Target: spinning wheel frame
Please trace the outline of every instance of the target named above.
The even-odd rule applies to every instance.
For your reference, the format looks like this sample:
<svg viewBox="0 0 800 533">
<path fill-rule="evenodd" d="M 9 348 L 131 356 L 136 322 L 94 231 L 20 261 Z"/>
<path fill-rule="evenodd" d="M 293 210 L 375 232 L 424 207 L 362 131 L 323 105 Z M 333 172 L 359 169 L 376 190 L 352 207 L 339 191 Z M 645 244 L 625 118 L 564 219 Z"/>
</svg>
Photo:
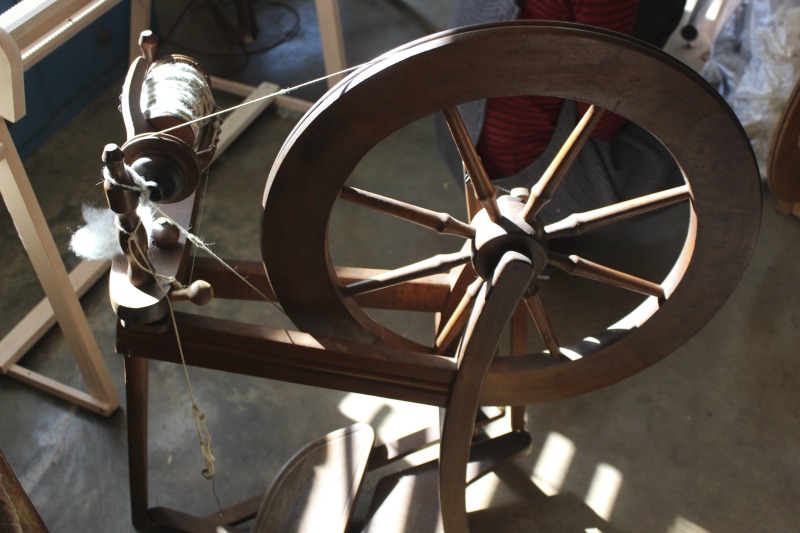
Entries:
<svg viewBox="0 0 800 533">
<path fill-rule="evenodd" d="M 617 113 L 648 130 L 666 146 L 691 182 L 692 210 L 689 233 L 678 261 L 662 284 L 667 300 L 660 305 L 654 296 L 601 335 L 602 347 L 576 361 L 554 361 L 539 354 L 494 359 L 480 400 L 483 404 L 504 405 L 554 400 L 604 387 L 635 373 L 668 355 L 709 320 L 735 287 L 753 251 L 759 223 L 760 189 L 754 160 L 743 132 L 723 99 L 688 68 L 654 48 L 610 32 L 568 24 L 526 21 L 473 27 L 441 33 L 401 47 L 343 80 L 314 106 L 293 131 L 276 160 L 265 190 L 262 226 L 262 254 L 275 294 L 299 328 L 312 334 L 387 345 L 418 351 L 422 349 L 374 322 L 351 298 L 344 298 L 327 247 L 329 215 L 351 171 L 371 148 L 400 128 L 430 114 L 470 100 L 519 94 L 538 94 L 580 100 Z M 303 265 L 304 276 L 298 276 L 298 265 Z M 347 135 L 343 136 L 342 124 L 348 124 Z"/>
<path fill-rule="evenodd" d="M 656 50 L 608 32 L 573 25 L 517 22 L 456 30 L 428 37 L 387 54 L 340 83 L 303 118 L 281 150 L 266 187 L 262 228 L 262 251 L 275 294 L 305 334 L 184 313 L 173 315 L 186 356 L 159 313 L 165 302 L 148 294 L 121 271 L 111 277 L 111 295 L 119 315 L 116 350 L 126 357 L 132 512 L 136 528 L 153 522 L 187 532 L 217 527 L 217 514 L 204 518 L 147 506 L 147 358 L 311 385 L 422 402 L 447 408 L 441 434 L 438 486 L 443 523 L 448 531 L 468 531 L 464 498 L 465 465 L 470 456 L 477 404 L 516 405 L 567 397 L 618 381 L 667 355 L 711 317 L 737 283 L 753 249 L 760 210 L 760 186 L 749 144 L 725 103 L 689 70 Z M 575 98 L 621 114 L 650 131 L 670 149 L 692 184 L 633 202 L 646 205 L 616 204 L 601 217 L 604 224 L 691 196 L 693 204 L 688 237 L 678 261 L 662 285 L 615 274 L 617 284 L 651 295 L 635 311 L 600 336 L 601 348 L 574 363 L 533 354 L 507 358 L 493 358 L 502 329 L 525 301 L 553 354 L 560 347 L 541 324 L 547 317 L 532 280 L 544 259 L 562 269 L 589 272 L 609 282 L 596 266 L 547 253 L 547 229 L 536 216 L 564 173 L 564 167 L 552 167 L 553 185 L 543 178 L 532 189 L 529 201 L 508 197 L 498 199 L 489 181 L 480 179 L 480 164 L 459 124 L 454 105 L 470 100 L 523 93 Z M 336 200 L 344 196 L 372 205 L 376 198 L 343 185 L 358 162 L 375 145 L 401 127 L 439 110 L 445 110 L 485 209 L 467 226 L 444 215 L 377 198 L 382 210 L 473 241 L 473 252 L 445 254 L 412 269 L 414 275 L 464 263 L 480 253 L 479 283 L 463 277 L 459 281 L 472 297 L 472 313 L 462 313 L 464 334 L 455 359 L 433 355 L 368 318 L 358 303 L 394 300 L 395 288 L 362 299 L 361 288 L 386 285 L 381 279 L 365 278 L 364 269 L 334 269 L 327 248 L 329 215 Z M 251 299 L 252 293 L 233 287 L 231 274 L 220 265 L 199 258 L 193 273 L 212 282 L 221 298 Z M 180 241 L 175 249 L 153 250 L 148 259 L 160 273 L 173 272 L 182 280 L 188 246 Z M 231 260 L 231 267 L 268 292 L 268 282 L 259 263 Z M 415 286 L 424 297 L 412 296 L 414 309 L 435 307 L 425 297 L 442 293 L 447 285 L 428 280 Z M 126 84 L 127 101 L 135 101 L 143 70 L 141 58 L 132 68 Z M 124 118 L 130 138 L 148 129 L 140 113 L 130 111 Z M 106 150 L 110 173 L 126 178 L 121 149 Z M 494 464 L 530 445 L 530 439 L 492 452 Z M 578 134 L 562 155 L 568 162 L 592 127 Z M 130 220 L 133 201 L 112 202 L 118 215 Z M 250 511 L 249 502 L 233 505 L 234 522 Z M 578 232 L 580 225 L 552 224 L 549 231 Z M 174 208 L 191 211 L 196 195 L 178 202 Z M 350 126 L 349 137 L 340 136 L 342 123 Z M 517 420 L 512 438 L 525 433 Z M 115 259 L 115 272 L 131 259 Z M 599 113 L 593 107 L 583 125 Z M 130 310 L 117 300 L 134 301 Z M 690 306 L 695 320 L 685 319 Z"/>
</svg>

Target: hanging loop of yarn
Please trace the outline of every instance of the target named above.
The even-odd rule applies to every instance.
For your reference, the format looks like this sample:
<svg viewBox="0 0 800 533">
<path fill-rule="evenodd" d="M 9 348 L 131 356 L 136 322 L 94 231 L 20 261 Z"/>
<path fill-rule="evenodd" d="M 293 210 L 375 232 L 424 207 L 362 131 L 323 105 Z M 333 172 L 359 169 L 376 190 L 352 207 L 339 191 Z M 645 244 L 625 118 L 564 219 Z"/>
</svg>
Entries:
<svg viewBox="0 0 800 533">
<path fill-rule="evenodd" d="M 194 392 L 188 372 L 188 368 L 172 304 L 167 296 L 166 289 L 159 284 L 165 296 L 173 329 L 190 400 L 193 417 L 201 451 L 206 467 L 201 474 L 207 479 L 213 479 L 215 472 L 215 467 L 214 463 L 216 459 L 211 448 L 211 434 L 206 425 L 206 416 L 200 409 L 197 403 Z M 129 256 L 143 269 L 156 279 L 166 277 L 157 273 L 151 266 L 142 264 L 138 259 L 133 249 L 135 247 L 139 254 L 144 254 L 143 250 L 134 238 L 128 241 L 129 251 Z M 171 284 L 177 281 L 172 278 L 168 278 Z"/>
</svg>

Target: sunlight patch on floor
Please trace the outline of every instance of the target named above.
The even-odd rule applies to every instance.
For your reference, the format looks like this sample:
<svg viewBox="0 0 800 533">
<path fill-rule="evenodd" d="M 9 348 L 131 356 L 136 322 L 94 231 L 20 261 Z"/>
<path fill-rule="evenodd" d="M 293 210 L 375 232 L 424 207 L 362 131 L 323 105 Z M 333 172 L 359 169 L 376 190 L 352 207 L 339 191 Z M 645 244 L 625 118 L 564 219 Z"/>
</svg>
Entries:
<svg viewBox="0 0 800 533">
<path fill-rule="evenodd" d="M 338 409 L 345 416 L 354 421 L 366 422 L 373 426 L 379 439 L 385 442 L 394 440 L 410 433 L 438 423 L 438 408 L 430 406 L 395 400 L 378 398 L 355 393 L 348 393 L 339 402 Z"/>
<path fill-rule="evenodd" d="M 489 508 L 491 503 L 500 487 L 501 482 L 499 477 L 493 473 L 489 473 L 476 481 L 469 485 L 466 491 L 466 504 L 467 512 L 471 512 L 483 509 Z"/>
<path fill-rule="evenodd" d="M 667 529 L 667 533 L 711 533 L 711 532 L 691 521 L 681 516 L 677 516 L 673 524 Z"/>
<path fill-rule="evenodd" d="M 605 520 L 609 521 L 617 499 L 622 483 L 623 476 L 619 470 L 608 464 L 602 463 L 597 466 L 585 500 L 586 504 L 593 509 L 596 514 Z"/>
<path fill-rule="evenodd" d="M 565 436 L 551 431 L 548 435 L 533 471 L 532 479 L 541 490 L 549 496 L 558 494 L 563 484 L 575 453 L 575 444 Z"/>
</svg>

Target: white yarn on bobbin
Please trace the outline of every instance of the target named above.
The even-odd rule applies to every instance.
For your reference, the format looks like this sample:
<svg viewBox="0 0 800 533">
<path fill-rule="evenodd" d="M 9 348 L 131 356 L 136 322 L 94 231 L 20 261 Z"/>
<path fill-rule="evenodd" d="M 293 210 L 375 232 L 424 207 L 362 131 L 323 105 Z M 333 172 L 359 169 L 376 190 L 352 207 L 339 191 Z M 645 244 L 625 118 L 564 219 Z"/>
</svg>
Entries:
<svg viewBox="0 0 800 533">
<path fill-rule="evenodd" d="M 204 75 L 192 63 L 172 57 L 170 61 L 154 63 L 147 73 L 143 86 L 140 101 L 141 110 L 147 120 L 163 117 L 173 117 L 189 123 L 187 125 L 193 133 L 196 148 L 200 141 L 200 130 L 207 121 L 193 122 L 197 119 L 207 116 L 215 110 L 214 102 L 210 87 Z"/>
</svg>

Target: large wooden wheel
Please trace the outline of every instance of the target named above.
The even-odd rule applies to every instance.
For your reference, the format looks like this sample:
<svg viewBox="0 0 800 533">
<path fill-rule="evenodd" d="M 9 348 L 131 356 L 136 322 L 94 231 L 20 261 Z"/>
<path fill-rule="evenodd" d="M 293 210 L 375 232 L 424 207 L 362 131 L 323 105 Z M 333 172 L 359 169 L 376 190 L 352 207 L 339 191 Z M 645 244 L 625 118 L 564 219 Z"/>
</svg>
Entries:
<svg viewBox="0 0 800 533">
<path fill-rule="evenodd" d="M 772 191 L 778 199 L 778 209 L 786 215 L 794 210 L 796 215 L 800 215 L 800 182 L 797 170 L 800 166 L 800 147 L 797 142 L 800 137 L 800 82 L 798 82 L 790 95 L 775 129 L 769 151 L 766 171 L 769 184 Z"/>
<path fill-rule="evenodd" d="M 403 338 L 369 316 L 357 302 L 358 294 L 472 263 L 484 279 L 491 280 L 500 258 L 509 252 L 521 252 L 539 273 L 546 264 L 644 295 L 640 306 L 602 331 L 587 331 L 594 341 L 561 347 L 534 285 L 522 297 L 551 354 L 536 353 L 492 360 L 480 399 L 483 404 L 512 405 L 558 399 L 593 390 L 632 375 L 666 356 L 707 323 L 735 287 L 753 251 L 760 219 L 760 186 L 756 165 L 745 135 L 725 102 L 692 71 L 655 48 L 611 32 L 558 23 L 520 21 L 466 28 L 437 34 L 403 46 L 350 75 L 320 100 L 298 124 L 283 146 L 269 177 L 263 201 L 262 253 L 268 276 L 279 300 L 298 328 L 316 335 L 389 345 L 415 351 L 438 351 Z M 529 198 L 499 197 L 487 178 L 461 125 L 456 105 L 473 100 L 520 94 L 550 95 L 593 104 L 548 172 L 532 188 Z M 602 108 L 623 116 L 650 132 L 666 146 L 684 173 L 686 185 L 590 212 L 544 228 L 537 215 L 587 137 Z M 440 111 L 444 111 L 483 208 L 468 225 L 344 185 L 356 166 L 373 147 L 405 125 Z M 330 217 L 337 200 L 361 203 L 429 227 L 461 236 L 469 244 L 460 251 L 389 272 L 377 279 L 353 283 L 339 278 L 328 247 Z M 590 229 L 678 202 L 690 203 L 686 240 L 669 273 L 661 281 L 645 280 L 575 257 L 563 257 L 548 250 L 548 240 L 573 232 L 579 226 Z M 444 315 L 457 332 L 467 321 L 472 295 L 477 295 L 479 282 L 462 298 L 466 311 Z M 567 352 L 572 357 L 552 357 Z"/>
</svg>

